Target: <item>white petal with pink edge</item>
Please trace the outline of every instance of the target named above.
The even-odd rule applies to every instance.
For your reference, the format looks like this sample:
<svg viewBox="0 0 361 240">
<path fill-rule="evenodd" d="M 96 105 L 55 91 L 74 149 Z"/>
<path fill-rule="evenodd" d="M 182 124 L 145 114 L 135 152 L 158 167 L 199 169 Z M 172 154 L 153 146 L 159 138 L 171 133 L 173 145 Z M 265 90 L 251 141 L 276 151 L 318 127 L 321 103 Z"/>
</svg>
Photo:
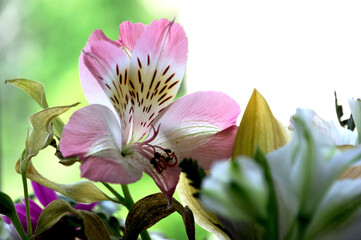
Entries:
<svg viewBox="0 0 361 240">
<path fill-rule="evenodd" d="M 81 56 L 82 63 L 80 66 L 80 71 L 82 83 L 82 86 L 88 89 L 88 91 L 84 91 L 89 102 L 92 103 L 102 104 L 106 106 L 114 112 L 121 122 L 124 130 L 123 133 L 123 144 L 127 143 L 129 137 L 132 121 L 131 100 L 128 91 L 128 75 L 130 59 L 121 49 L 113 44 L 103 40 L 99 40 L 88 47 L 88 52 L 84 50 Z"/>
<path fill-rule="evenodd" d="M 178 90 L 184 75 L 188 47 L 187 38 L 182 27 L 178 24 L 164 19 L 153 21 L 147 28 L 146 28 L 135 45 L 131 58 L 129 84 L 129 90 L 134 100 L 133 109 L 134 107 L 134 131 L 133 136 L 135 141 L 140 140 L 149 129 L 151 123 L 155 119 L 159 112 L 172 102 Z"/>
<path fill-rule="evenodd" d="M 233 100 L 225 94 L 218 92 L 198 92 L 182 97 L 170 105 L 159 115 L 154 123 L 155 125 L 160 124 L 159 135 L 153 143 L 174 151 L 179 161 L 185 158 L 192 158 L 198 161 L 201 166 L 207 169 L 211 166 L 214 161 L 230 157 L 237 129 L 236 120 L 240 112 L 239 105 Z"/>
</svg>

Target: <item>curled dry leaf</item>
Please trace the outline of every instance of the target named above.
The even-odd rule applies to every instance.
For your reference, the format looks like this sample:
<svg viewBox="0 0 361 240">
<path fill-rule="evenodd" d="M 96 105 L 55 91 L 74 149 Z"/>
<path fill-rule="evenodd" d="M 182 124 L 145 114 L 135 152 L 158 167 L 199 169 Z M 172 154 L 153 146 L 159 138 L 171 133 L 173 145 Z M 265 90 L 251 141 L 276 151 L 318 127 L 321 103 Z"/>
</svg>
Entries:
<svg viewBox="0 0 361 240">
<path fill-rule="evenodd" d="M 161 193 L 150 195 L 136 202 L 130 210 L 125 223 L 124 239 L 129 240 L 136 240 L 140 232 L 152 226 L 162 219 L 166 217 L 176 211 L 182 216 L 183 220 L 187 233 L 188 239 L 195 239 L 195 233 L 194 220 L 192 212 L 187 206 L 183 207 L 176 199 L 172 198 L 172 203 L 170 206 L 167 198 Z"/>
<path fill-rule="evenodd" d="M 68 214 L 73 214 L 81 218 L 84 224 L 84 231 L 86 236 L 88 240 L 111 239 L 106 229 L 105 225 L 99 216 L 95 213 L 83 210 L 77 210 L 73 208 L 70 204 L 63 200 L 58 199 L 53 201 L 48 205 L 46 207 L 41 214 L 38 221 L 36 230 L 33 236 L 34 238 L 51 227 L 56 223 L 64 216 Z"/>
<path fill-rule="evenodd" d="M 6 80 L 5 83 L 9 83 L 19 88 L 25 92 L 40 105 L 43 109 L 47 109 L 48 108 L 48 104 L 46 100 L 46 98 L 44 86 L 42 83 L 36 81 L 20 78 L 16 79 Z M 62 131 L 64 124 L 60 118 L 56 116 L 52 121 L 54 125 L 53 127 L 54 131 L 54 135 L 58 137 L 60 139 Z"/>
<path fill-rule="evenodd" d="M 5 83 L 9 83 L 23 90 L 24 91 L 31 97 L 43 108 L 48 108 L 48 104 L 46 100 L 45 92 L 43 84 L 38 82 L 26 79 L 20 78 L 16 79 L 6 80 Z"/>
<path fill-rule="evenodd" d="M 30 158 L 38 154 L 39 151 L 45 147 L 50 144 L 53 136 L 52 125 L 52 120 L 72 107 L 78 105 L 78 103 L 72 105 L 48 108 L 34 114 L 29 117 L 29 121 L 32 128 L 28 141 L 25 158 Z"/>
<path fill-rule="evenodd" d="M 181 173 L 179 182 L 177 186 L 177 191 L 183 203 L 189 206 L 190 210 L 194 213 L 195 220 L 201 227 L 214 234 L 221 240 L 230 240 L 230 238 L 225 231 L 223 226 L 215 214 L 205 209 L 201 203 L 200 203 L 199 199 L 194 197 L 194 194 L 198 192 L 195 188 L 191 186 L 190 181 L 185 175 L 184 173 Z"/>
<path fill-rule="evenodd" d="M 58 184 L 51 181 L 45 178 L 41 175 L 39 173 L 34 167 L 30 161 L 27 172 L 27 178 L 44 186 L 50 189 L 52 189 L 66 196 L 71 198 L 77 202 L 88 203 L 105 200 L 109 200 L 111 201 L 118 202 L 117 200 L 112 198 L 108 196 L 104 193 L 98 188 L 97 188 L 95 184 L 89 181 L 82 181 L 71 184 Z M 21 174 L 20 173 L 20 159 L 15 166 L 17 173 Z"/>
</svg>

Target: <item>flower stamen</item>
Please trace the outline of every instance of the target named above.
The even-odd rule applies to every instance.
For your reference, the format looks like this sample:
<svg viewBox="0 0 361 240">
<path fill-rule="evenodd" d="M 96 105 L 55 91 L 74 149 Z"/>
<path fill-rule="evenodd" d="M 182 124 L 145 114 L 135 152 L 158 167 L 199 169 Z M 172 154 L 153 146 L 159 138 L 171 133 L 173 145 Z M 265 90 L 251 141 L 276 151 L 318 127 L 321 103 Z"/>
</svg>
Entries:
<svg viewBox="0 0 361 240">
<path fill-rule="evenodd" d="M 157 128 L 156 130 L 152 124 L 151 126 L 151 130 L 153 130 L 153 135 L 149 138 L 141 142 L 134 143 L 132 147 L 134 150 L 146 158 L 149 159 L 149 163 L 153 166 L 158 174 L 160 174 L 168 167 L 173 167 L 177 165 L 178 161 L 177 157 L 175 153 L 175 152 L 170 149 L 166 149 L 161 147 L 157 145 L 152 145 L 151 143 L 157 136 L 159 132 L 160 127 L 160 123 Z"/>
</svg>

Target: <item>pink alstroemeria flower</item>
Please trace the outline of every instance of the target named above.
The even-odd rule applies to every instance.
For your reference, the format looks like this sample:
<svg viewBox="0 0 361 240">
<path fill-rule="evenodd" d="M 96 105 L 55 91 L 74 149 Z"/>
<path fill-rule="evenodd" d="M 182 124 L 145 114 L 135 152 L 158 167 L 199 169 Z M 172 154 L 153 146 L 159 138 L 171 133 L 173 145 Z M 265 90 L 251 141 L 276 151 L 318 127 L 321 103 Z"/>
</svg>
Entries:
<svg viewBox="0 0 361 240">
<path fill-rule="evenodd" d="M 81 84 L 87 99 L 91 105 L 84 107 L 73 114 L 64 129 L 60 143 L 60 149 L 64 157 L 77 156 L 81 159 L 81 176 L 94 181 L 127 184 L 139 180 L 144 172 L 151 176 L 160 189 L 170 199 L 179 180 L 180 169 L 177 165 L 183 158 L 190 157 L 197 160 L 202 167 L 208 169 L 214 161 L 230 157 L 237 128 L 235 124 L 240 111 L 238 104 L 225 94 L 217 92 L 199 92 L 188 95 L 173 102 L 184 75 L 187 56 L 187 37 L 179 24 L 163 19 L 152 22 L 149 26 L 139 23 L 123 22 L 120 26 L 120 40 L 114 41 L 107 38 L 101 30 L 94 30 L 81 54 L 79 62 Z"/>
</svg>

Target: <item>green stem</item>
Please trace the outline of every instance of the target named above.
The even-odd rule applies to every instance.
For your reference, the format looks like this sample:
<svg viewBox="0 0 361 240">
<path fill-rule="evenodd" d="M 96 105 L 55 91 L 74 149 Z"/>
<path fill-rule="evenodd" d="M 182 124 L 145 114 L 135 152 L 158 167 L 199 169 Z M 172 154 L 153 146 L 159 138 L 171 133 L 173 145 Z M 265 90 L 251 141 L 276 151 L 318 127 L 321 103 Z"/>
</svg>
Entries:
<svg viewBox="0 0 361 240">
<path fill-rule="evenodd" d="M 28 236 L 31 236 L 32 234 L 32 228 L 30 214 L 29 200 L 28 191 L 27 183 L 26 172 L 21 174 L 22 175 L 22 179 L 24 192 L 25 204 L 26 210 L 27 228 Z"/>
<path fill-rule="evenodd" d="M 129 191 L 129 189 L 127 185 L 121 185 L 122 189 L 125 199 L 126 203 L 125 206 L 126 206 L 129 211 L 134 204 L 134 202 Z"/>
<path fill-rule="evenodd" d="M 118 199 L 120 203 L 121 204 L 125 206 L 127 203 L 126 199 L 121 196 L 118 192 L 107 183 L 102 182 L 103 185 Z"/>
<path fill-rule="evenodd" d="M 133 200 L 129 191 L 129 189 L 127 185 L 121 185 L 122 187 L 123 192 L 126 202 L 126 206 L 129 211 L 134 204 L 134 200 Z M 142 240 L 151 240 L 150 236 L 147 230 L 144 230 L 140 233 Z"/>
</svg>

